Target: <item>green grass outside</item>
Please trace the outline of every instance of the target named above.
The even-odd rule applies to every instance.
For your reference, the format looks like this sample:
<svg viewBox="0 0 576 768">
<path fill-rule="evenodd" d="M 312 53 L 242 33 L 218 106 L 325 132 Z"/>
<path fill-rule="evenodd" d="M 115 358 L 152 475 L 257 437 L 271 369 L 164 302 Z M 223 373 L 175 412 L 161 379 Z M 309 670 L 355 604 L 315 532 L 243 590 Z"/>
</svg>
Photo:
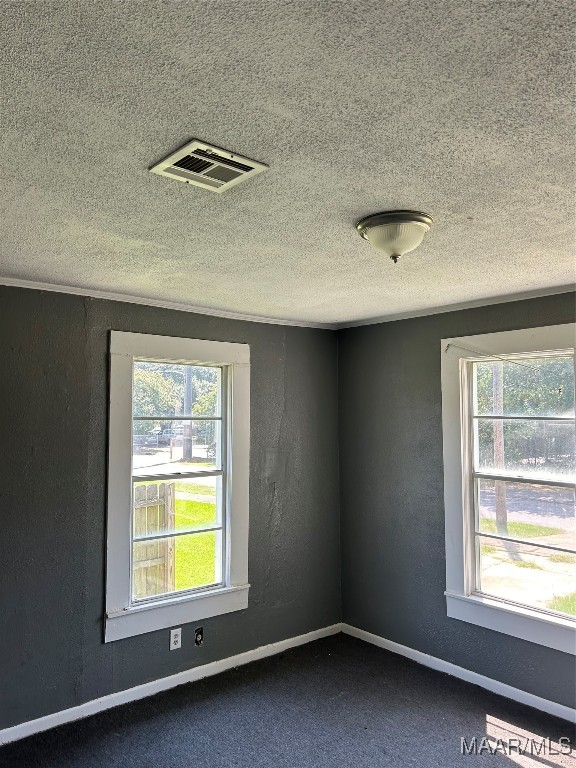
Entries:
<svg viewBox="0 0 576 768">
<path fill-rule="evenodd" d="M 558 553 L 549 556 L 549 561 L 555 563 L 572 564 L 576 564 L 576 556 L 566 553 Z"/>
<path fill-rule="evenodd" d="M 531 569 L 537 569 L 542 570 L 542 567 L 536 563 L 532 561 L 520 560 L 517 561 L 513 560 L 512 563 L 517 567 Z"/>
<path fill-rule="evenodd" d="M 215 487 L 210 485 L 194 483 L 189 481 L 179 481 L 175 483 L 175 491 L 178 492 L 207 495 L 214 495 L 215 491 Z"/>
<path fill-rule="evenodd" d="M 175 537 L 175 590 L 183 590 L 213 584 L 215 580 L 215 572 L 217 537 L 216 531 Z M 174 526 L 177 530 L 215 525 L 217 521 L 217 511 L 215 502 L 205 502 L 194 500 L 176 498 Z M 214 496 L 215 488 L 211 486 L 178 480 L 175 484 L 175 492 Z M 143 483 L 135 483 L 150 485 L 148 481 Z"/>
<path fill-rule="evenodd" d="M 216 532 L 207 532 L 188 537 L 175 537 L 175 590 L 189 589 L 215 583 L 216 537 Z"/>
<path fill-rule="evenodd" d="M 499 559 L 501 562 L 510 559 L 506 551 L 490 545 L 482 544 L 481 547 L 481 554 L 485 556 L 490 555 L 498 557 L 500 555 Z M 531 569 L 543 569 L 538 564 L 532 561 L 520 560 L 510 560 L 508 561 L 517 567 Z"/>
<path fill-rule="evenodd" d="M 209 532 L 195 534 L 191 536 L 175 537 L 175 590 L 188 589 L 214 583 L 215 579 L 215 569 L 217 538 L 216 532 Z M 176 499 L 175 520 L 175 526 L 178 531 L 185 528 L 212 525 L 216 523 L 217 515 L 216 504 L 212 502 L 204 502 L 182 499 Z M 191 493 L 196 493 L 195 488 L 208 488 L 209 493 L 213 493 L 214 489 L 206 486 L 196 486 L 184 483 L 177 483 L 187 487 L 175 489 Z"/>
<path fill-rule="evenodd" d="M 547 604 L 547 607 L 552 610 L 576 616 L 576 591 L 568 594 L 556 597 Z"/>
<path fill-rule="evenodd" d="M 546 526 L 528 523 L 518 522 L 508 522 L 507 527 L 508 535 L 514 538 L 529 539 L 542 536 L 548 536 L 557 535 L 563 533 L 562 529 Z M 480 531 L 488 533 L 498 533 L 495 520 L 485 519 L 480 520 Z"/>
<path fill-rule="evenodd" d="M 508 522 L 508 534 L 515 538 L 532 538 L 540 536 L 548 536 L 560 534 L 562 530 L 557 528 L 527 523 Z M 549 609 L 569 615 L 576 616 L 576 592 L 556 597 L 546 604 Z M 576 564 L 576 556 L 568 553 L 556 553 L 548 556 L 549 561 L 555 563 Z M 488 544 L 481 544 L 481 555 L 507 555 L 503 550 Z M 519 568 L 536 569 L 542 570 L 541 566 L 534 562 L 525 560 L 515 561 L 510 562 Z M 496 533 L 496 522 L 491 520 L 481 520 L 481 530 L 490 533 Z"/>
<path fill-rule="evenodd" d="M 175 505 L 175 526 L 176 530 L 182 530 L 186 528 L 194 528 L 215 525 L 217 521 L 217 515 L 216 504 L 213 502 L 204 502 L 177 498 Z"/>
</svg>

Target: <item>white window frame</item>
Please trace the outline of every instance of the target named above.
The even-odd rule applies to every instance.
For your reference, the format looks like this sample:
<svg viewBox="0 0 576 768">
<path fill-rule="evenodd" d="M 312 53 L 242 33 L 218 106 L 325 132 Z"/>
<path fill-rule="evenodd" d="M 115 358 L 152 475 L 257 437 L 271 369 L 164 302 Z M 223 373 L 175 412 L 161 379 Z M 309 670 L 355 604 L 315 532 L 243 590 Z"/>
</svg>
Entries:
<svg viewBox="0 0 576 768">
<path fill-rule="evenodd" d="M 247 608 L 249 587 L 248 576 L 249 458 L 250 436 L 250 345 L 244 344 L 111 331 L 110 348 L 109 456 L 108 465 L 107 563 L 105 637 L 107 642 Z M 227 547 L 223 586 L 181 595 L 175 594 L 146 603 L 133 604 L 131 599 L 132 493 L 132 387 L 134 358 L 143 358 L 155 361 L 222 366 L 226 368 L 228 414 L 225 457 L 226 490 L 225 521 Z"/>
<path fill-rule="evenodd" d="M 441 364 L 446 557 L 446 600 L 448 616 L 568 653 L 576 655 L 576 623 L 570 619 L 523 607 L 503 599 L 491 598 L 473 593 L 475 561 L 469 482 L 471 477 L 470 443 L 466 428 L 469 423 L 469 404 L 465 379 L 466 363 L 486 357 L 545 352 L 574 353 L 576 323 L 480 335 L 441 339 Z"/>
</svg>

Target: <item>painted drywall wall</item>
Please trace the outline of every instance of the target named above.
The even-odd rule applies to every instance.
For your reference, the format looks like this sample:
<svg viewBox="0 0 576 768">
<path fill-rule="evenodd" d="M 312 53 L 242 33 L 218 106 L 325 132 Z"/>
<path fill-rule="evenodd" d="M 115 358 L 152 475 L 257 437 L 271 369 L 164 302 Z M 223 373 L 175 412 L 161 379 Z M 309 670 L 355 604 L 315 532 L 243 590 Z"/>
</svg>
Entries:
<svg viewBox="0 0 576 768">
<path fill-rule="evenodd" d="M 257 324 L 61 294 L 0 287 L 0 434 L 3 442 L 0 469 L 0 517 L 2 553 L 0 560 L 0 727 L 9 727 L 107 694 L 333 623 L 340 620 L 559 703 L 574 707 L 575 669 L 572 657 L 445 617 L 444 596 L 444 530 L 439 338 L 573 321 L 575 295 L 572 294 L 333 332 Z M 107 373 L 107 336 L 110 329 L 250 343 L 252 363 L 252 419 L 250 537 L 250 605 L 247 611 L 203 621 L 207 643 L 199 650 L 191 643 L 192 626 L 184 626 L 182 651 L 168 652 L 167 630 L 105 645 L 102 640 L 104 588 Z M 338 429 L 341 458 L 343 617 L 340 608 L 340 572 L 338 494 Z M 337 378 L 340 389 L 340 412 L 337 416 Z"/>
<path fill-rule="evenodd" d="M 572 708 L 576 703 L 576 666 L 573 656 L 446 617 L 442 431 L 440 366 L 442 338 L 573 322 L 575 317 L 574 293 L 345 330 L 339 333 L 339 403 L 343 620 L 351 625 Z"/>
<path fill-rule="evenodd" d="M 337 425 L 337 340 L 334 332 L 236 321 L 155 308 L 17 288 L 0 288 L 0 431 L 3 449 L 0 464 L 0 613 L 0 727 L 6 727 L 64 709 L 107 694 L 338 622 L 341 618 L 339 556 Z M 251 349 L 251 452 L 249 574 L 251 586 L 248 610 L 202 621 L 206 634 L 203 648 L 193 646 L 193 625 L 183 625 L 183 649 L 170 653 L 168 629 L 104 645 L 103 640 L 108 344 L 109 329 L 247 343 Z"/>
</svg>

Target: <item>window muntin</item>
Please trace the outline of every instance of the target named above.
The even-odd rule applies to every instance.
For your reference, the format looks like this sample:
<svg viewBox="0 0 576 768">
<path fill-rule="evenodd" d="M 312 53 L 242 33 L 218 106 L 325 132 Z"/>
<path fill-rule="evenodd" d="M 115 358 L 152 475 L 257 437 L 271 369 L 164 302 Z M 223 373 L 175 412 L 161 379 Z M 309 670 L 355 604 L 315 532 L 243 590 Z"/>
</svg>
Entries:
<svg viewBox="0 0 576 768">
<path fill-rule="evenodd" d="M 133 367 L 132 398 L 132 489 L 131 602 L 136 603 L 225 584 L 226 508 L 226 473 L 223 460 L 226 453 L 226 369 L 220 366 L 208 366 L 183 363 L 134 359 Z"/>
<path fill-rule="evenodd" d="M 466 388 L 464 401 L 469 403 L 469 423 L 463 433 L 471 444 L 462 446 L 471 456 L 471 471 L 464 475 L 464 490 L 470 501 L 472 541 L 468 547 L 474 562 L 470 570 L 471 586 L 470 593 L 502 599 L 530 608 L 560 615 L 564 618 L 576 616 L 576 522 L 574 498 L 575 466 L 574 371 L 573 356 L 544 354 L 488 360 L 464 361 Z"/>
</svg>

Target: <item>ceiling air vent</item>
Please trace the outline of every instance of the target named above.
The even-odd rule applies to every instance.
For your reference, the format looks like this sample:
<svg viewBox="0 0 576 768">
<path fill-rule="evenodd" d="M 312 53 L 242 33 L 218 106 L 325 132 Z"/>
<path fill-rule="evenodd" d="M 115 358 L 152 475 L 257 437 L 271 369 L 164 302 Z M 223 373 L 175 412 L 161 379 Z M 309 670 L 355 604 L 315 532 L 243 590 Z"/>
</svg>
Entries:
<svg viewBox="0 0 576 768">
<path fill-rule="evenodd" d="M 149 169 L 153 173 L 179 181 L 195 185 L 216 192 L 221 192 L 266 170 L 268 166 L 194 139 Z"/>
</svg>

